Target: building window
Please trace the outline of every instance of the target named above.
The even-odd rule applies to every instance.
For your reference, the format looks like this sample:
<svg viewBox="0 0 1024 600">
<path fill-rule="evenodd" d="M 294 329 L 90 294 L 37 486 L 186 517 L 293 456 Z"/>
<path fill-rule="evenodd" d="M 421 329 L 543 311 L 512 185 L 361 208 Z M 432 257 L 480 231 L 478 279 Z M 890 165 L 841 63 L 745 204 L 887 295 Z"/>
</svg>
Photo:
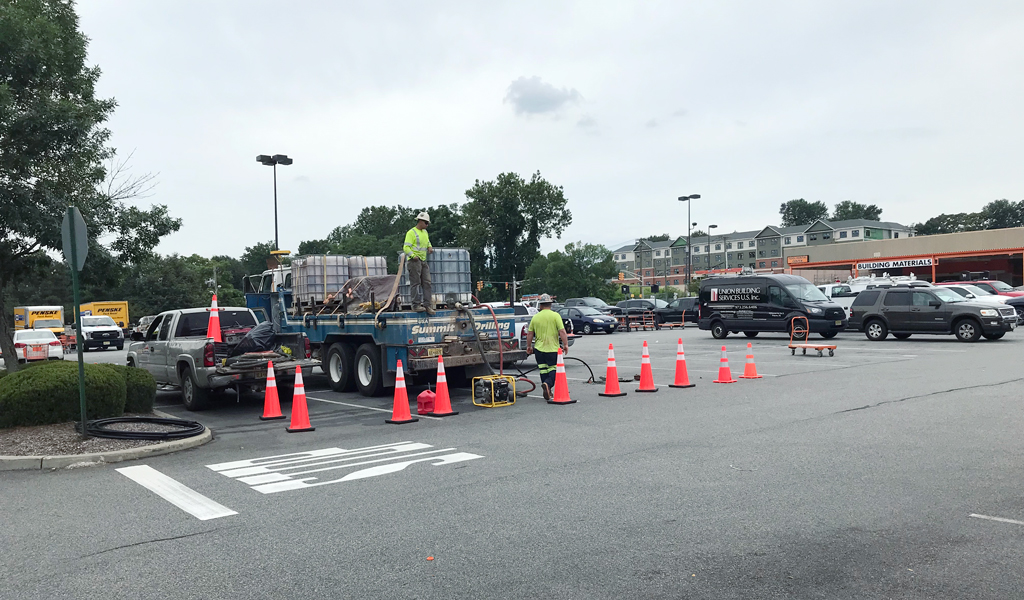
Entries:
<svg viewBox="0 0 1024 600">
<path fill-rule="evenodd" d="M 798 236 L 797 237 L 797 243 L 803 243 L 804 241 L 804 236 L 800 235 Z"/>
<path fill-rule="evenodd" d="M 840 231 L 839 234 L 839 238 L 846 238 L 847 236 L 847 232 L 845 231 Z"/>
<path fill-rule="evenodd" d="M 726 245 L 726 249 L 728 250 L 733 248 L 733 244 L 731 242 L 727 242 Z"/>
<path fill-rule="evenodd" d="M 791 239 L 792 238 L 787 236 L 787 237 L 784 238 L 784 244 L 788 245 L 792 243 Z"/>
<path fill-rule="evenodd" d="M 865 237 L 869 237 L 871 234 L 871 230 L 867 228 L 864 231 L 864 235 Z"/>
<path fill-rule="evenodd" d="M 755 252 L 749 252 L 749 258 L 753 259 L 754 257 L 755 259 Z"/>
<path fill-rule="evenodd" d="M 852 230 L 851 235 L 853 237 L 859 237 L 860 233 L 861 232 L 857 229 L 853 229 L 855 230 Z"/>
<path fill-rule="evenodd" d="M 771 261 L 771 267 L 776 268 L 774 267 L 778 267 L 778 261 Z"/>
<path fill-rule="evenodd" d="M 716 244 L 715 247 L 716 251 L 720 251 L 722 248 L 720 243 L 718 244 Z"/>
<path fill-rule="evenodd" d="M 743 253 L 741 252 L 737 252 L 736 254 L 736 258 L 738 261 L 743 259 Z"/>
<path fill-rule="evenodd" d="M 772 245 L 778 245 L 779 243 L 779 238 L 772 238 L 771 243 L 772 241 Z"/>
<path fill-rule="evenodd" d="M 822 236 L 822 240 L 831 239 L 831 233 L 823 233 Z"/>
<path fill-rule="evenodd" d="M 743 247 L 744 242 L 740 241 L 738 242 L 737 243 L 737 249 L 742 249 Z"/>
<path fill-rule="evenodd" d="M 649 276 L 651 275 L 651 271 L 650 270 L 646 270 L 645 272 L 645 276 Z"/>
<path fill-rule="evenodd" d="M 673 282 L 674 285 L 678 285 L 679 284 L 679 280 L 678 279 L 674 279 Z"/>
<path fill-rule="evenodd" d="M 759 267 L 761 268 L 765 268 L 766 264 L 764 261 L 762 261 L 759 263 Z"/>
<path fill-rule="evenodd" d="M 813 234 L 809 236 L 809 240 L 812 241 L 816 241 L 817 239 L 817 235 L 815 234 Z"/>
<path fill-rule="evenodd" d="M 765 240 L 763 239 L 759 239 L 758 241 L 758 245 L 763 245 L 765 244 Z"/>
<path fill-rule="evenodd" d="M 704 248 L 704 252 L 707 253 L 711 250 L 710 249 L 708 245 L 705 245 Z"/>
<path fill-rule="evenodd" d="M 722 259 L 722 255 L 718 254 L 716 254 L 715 260 L 717 261 L 715 262 L 720 262 Z"/>
<path fill-rule="evenodd" d="M 897 238 L 899 237 L 899 233 L 897 232 L 893 232 L 893 238 Z"/>
<path fill-rule="evenodd" d="M 763 250 L 759 250 L 758 253 L 759 257 L 764 257 L 766 256 L 766 252 Z"/>
<path fill-rule="evenodd" d="M 755 263 L 752 262 L 748 264 L 751 269 L 755 268 Z"/>
<path fill-rule="evenodd" d="M 771 252 L 771 256 L 775 257 L 778 256 L 778 252 L 780 252 L 776 249 L 772 249 Z"/>
</svg>

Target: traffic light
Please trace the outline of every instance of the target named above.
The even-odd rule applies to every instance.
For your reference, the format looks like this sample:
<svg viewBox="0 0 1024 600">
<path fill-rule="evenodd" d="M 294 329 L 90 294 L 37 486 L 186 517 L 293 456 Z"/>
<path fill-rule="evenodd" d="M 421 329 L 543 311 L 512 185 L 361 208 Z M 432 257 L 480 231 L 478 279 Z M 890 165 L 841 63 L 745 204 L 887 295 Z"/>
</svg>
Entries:
<svg viewBox="0 0 1024 600">
<path fill-rule="evenodd" d="M 618 275 L 618 279 L 619 281 L 623 281 L 624 279 L 624 272 L 619 272 Z"/>
<path fill-rule="evenodd" d="M 651 287 L 651 293 L 658 293 L 661 287 L 657 284 L 652 284 Z"/>
<path fill-rule="evenodd" d="M 477 284 L 477 289 L 478 291 L 482 291 L 484 283 L 483 281 L 478 281 Z"/>
<path fill-rule="evenodd" d="M 628 294 L 629 292 L 629 286 L 627 285 L 622 285 L 621 288 L 621 292 L 624 294 Z"/>
</svg>

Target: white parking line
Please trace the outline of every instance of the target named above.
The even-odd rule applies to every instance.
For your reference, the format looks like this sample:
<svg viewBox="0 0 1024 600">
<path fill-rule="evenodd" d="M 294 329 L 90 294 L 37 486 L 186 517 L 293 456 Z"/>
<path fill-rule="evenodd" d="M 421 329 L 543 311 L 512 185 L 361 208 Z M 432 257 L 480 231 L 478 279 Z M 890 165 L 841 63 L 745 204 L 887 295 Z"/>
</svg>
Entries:
<svg viewBox="0 0 1024 600">
<path fill-rule="evenodd" d="M 179 508 L 201 520 L 208 520 L 238 514 L 238 513 L 200 494 L 147 465 L 140 465 L 115 469 L 117 471 L 158 495 Z"/>
<path fill-rule="evenodd" d="M 373 411 L 388 413 L 392 413 L 392 410 L 382 409 L 379 408 L 336 401 L 313 397 L 307 395 L 307 399 L 327 403 L 328 403 Z M 432 417 L 424 415 L 414 415 L 420 418 L 436 420 L 442 420 L 438 417 Z"/>
<path fill-rule="evenodd" d="M 1007 523 L 1013 524 L 1024 525 L 1024 521 L 1010 519 L 998 517 L 989 516 L 977 514 L 970 514 L 968 517 Z"/>
</svg>

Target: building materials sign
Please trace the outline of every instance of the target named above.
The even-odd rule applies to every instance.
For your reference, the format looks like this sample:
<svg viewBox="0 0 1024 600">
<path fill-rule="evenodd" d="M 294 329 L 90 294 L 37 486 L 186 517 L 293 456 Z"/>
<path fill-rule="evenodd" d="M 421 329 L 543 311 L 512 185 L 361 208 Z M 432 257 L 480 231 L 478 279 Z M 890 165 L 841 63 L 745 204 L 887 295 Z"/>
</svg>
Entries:
<svg viewBox="0 0 1024 600">
<path fill-rule="evenodd" d="M 923 259 L 895 260 L 889 261 L 879 261 L 859 263 L 856 266 L 858 270 L 890 269 L 912 267 L 929 267 L 933 265 L 932 258 L 925 258 Z"/>
</svg>

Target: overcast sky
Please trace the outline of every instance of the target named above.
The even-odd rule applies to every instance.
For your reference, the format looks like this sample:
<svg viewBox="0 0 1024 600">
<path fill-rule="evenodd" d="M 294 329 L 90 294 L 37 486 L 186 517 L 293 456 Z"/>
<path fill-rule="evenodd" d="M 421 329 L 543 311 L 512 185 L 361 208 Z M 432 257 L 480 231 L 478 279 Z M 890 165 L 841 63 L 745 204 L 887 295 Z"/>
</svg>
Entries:
<svg viewBox="0 0 1024 600">
<path fill-rule="evenodd" d="M 83 31 L 91 38 L 90 59 L 103 69 L 98 92 L 117 99 L 112 142 L 123 153 L 135 149 L 134 171 L 158 173 L 159 186 L 147 201 L 167 204 L 184 226 L 160 245 L 160 252 L 240 255 L 246 246 L 273 238 L 272 172 L 255 161 L 256 154 L 287 153 L 296 162 L 278 170 L 281 247 L 295 250 L 301 240 L 321 238 L 371 204 L 432 205 L 462 201 L 472 182 L 512 170 L 526 176 L 535 171 L 564 188 L 574 220 L 561 239 L 544 242 L 546 252 L 578 239 L 615 247 L 637 237 L 658 233 L 685 234 L 687 216 L 679 195 L 700 193 L 691 217 L 702 226 L 715 222 L 719 232 L 752 229 L 779 221 L 779 204 L 790 199 L 878 203 L 886 220 L 917 223 L 941 212 L 974 211 L 995 198 L 1024 199 L 1024 2 L 951 1 L 663 2 L 316 2 L 83 0 L 79 6 Z"/>
</svg>

